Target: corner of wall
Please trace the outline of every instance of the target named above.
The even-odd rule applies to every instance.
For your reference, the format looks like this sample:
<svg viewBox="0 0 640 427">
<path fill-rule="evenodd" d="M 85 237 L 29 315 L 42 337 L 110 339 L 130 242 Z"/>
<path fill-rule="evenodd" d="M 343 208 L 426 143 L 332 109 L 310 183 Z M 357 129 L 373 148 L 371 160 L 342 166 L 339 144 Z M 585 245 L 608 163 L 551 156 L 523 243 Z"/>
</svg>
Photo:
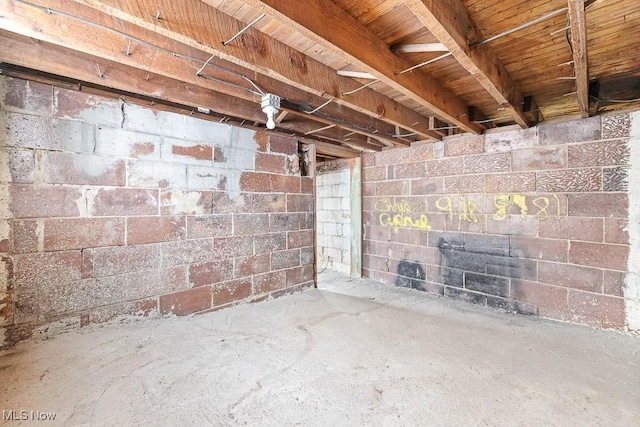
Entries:
<svg viewBox="0 0 640 427">
<path fill-rule="evenodd" d="M 361 174 L 362 162 L 360 157 L 350 159 L 350 186 L 351 236 L 350 250 L 351 256 L 351 271 L 350 273 L 351 277 L 362 277 L 362 185 Z"/>
<path fill-rule="evenodd" d="M 629 173 L 629 208 L 628 221 L 629 242 L 630 246 L 629 250 L 628 265 L 625 283 L 625 302 L 627 326 L 629 330 L 640 330 L 640 188 L 632 184 L 640 182 L 640 111 L 630 113 L 631 126 L 629 146 L 630 144 L 630 161 L 631 167 Z"/>
</svg>

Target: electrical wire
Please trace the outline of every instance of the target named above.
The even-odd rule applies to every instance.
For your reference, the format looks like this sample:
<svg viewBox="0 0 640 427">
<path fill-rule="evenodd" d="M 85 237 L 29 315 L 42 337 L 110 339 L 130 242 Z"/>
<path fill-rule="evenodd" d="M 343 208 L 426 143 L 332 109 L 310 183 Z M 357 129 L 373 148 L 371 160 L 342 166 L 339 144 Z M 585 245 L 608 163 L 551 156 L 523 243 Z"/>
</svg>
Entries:
<svg viewBox="0 0 640 427">
<path fill-rule="evenodd" d="M 266 93 L 247 76 L 232 69 L 211 62 L 215 55 L 213 55 L 206 60 L 202 60 L 191 56 L 182 54 L 148 42 L 118 30 L 63 12 L 28 2 L 24 0 L 16 0 L 17 2 L 41 11 L 46 14 L 59 16 L 121 36 L 127 41 L 131 41 L 147 48 L 154 49 L 180 59 L 190 62 L 198 64 L 198 67 L 191 65 L 198 77 L 231 87 L 237 89 L 242 90 L 257 96 L 261 96 Z M 291 101 L 287 101 L 301 112 L 308 114 L 316 114 L 338 124 L 348 125 L 353 129 L 364 132 L 371 133 L 375 133 L 379 131 L 371 127 L 365 127 L 319 112 L 319 110 L 333 101 L 332 98 L 315 109 L 309 110 L 302 105 Z M 205 67 L 211 67 L 221 71 L 240 78 L 250 83 L 258 92 L 252 89 L 214 77 L 207 76 L 201 73 Z M 380 132 L 380 136 L 385 136 L 390 138 L 397 137 L 392 133 Z"/>
<path fill-rule="evenodd" d="M 50 15 L 60 16 L 84 24 L 118 35 L 129 41 L 132 41 L 140 45 L 166 53 L 177 58 L 193 62 L 204 65 L 198 68 L 192 67 L 201 73 L 205 66 L 209 66 L 247 80 L 248 80 L 244 75 L 236 71 L 210 62 L 214 55 L 206 61 L 170 50 L 153 44 L 125 33 L 97 23 L 59 11 L 47 7 L 41 6 L 22 0 L 16 0 L 17 2 L 39 10 Z M 241 89 L 260 96 L 264 93 L 257 93 L 250 89 L 220 79 L 209 77 L 199 73 L 200 77 L 233 87 Z"/>
<path fill-rule="evenodd" d="M 247 81 L 251 84 L 259 91 L 261 95 L 265 95 L 267 93 L 263 90 L 255 83 L 249 78 L 244 75 L 242 75 L 241 78 Z"/>
<path fill-rule="evenodd" d="M 325 266 L 322 270 L 317 273 L 317 274 L 321 274 L 322 273 L 327 269 L 330 259 L 330 257 L 327 257 L 327 261 Z"/>
</svg>

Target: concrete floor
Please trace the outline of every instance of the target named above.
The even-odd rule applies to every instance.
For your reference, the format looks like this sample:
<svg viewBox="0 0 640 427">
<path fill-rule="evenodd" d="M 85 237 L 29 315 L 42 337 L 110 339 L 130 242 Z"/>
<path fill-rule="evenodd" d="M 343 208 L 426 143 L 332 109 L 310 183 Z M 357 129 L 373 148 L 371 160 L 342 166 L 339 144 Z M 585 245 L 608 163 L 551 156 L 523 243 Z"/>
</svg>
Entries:
<svg viewBox="0 0 640 427">
<path fill-rule="evenodd" d="M 87 328 L 48 339 L 21 344 L 0 356 L 0 410 L 56 412 L 56 421 L 39 425 L 373 425 L 625 426 L 640 425 L 640 337 L 595 330 L 495 312 L 410 290 L 324 273 L 320 290 L 313 290 L 253 305 L 243 305 L 211 314 L 181 318 L 131 321 Z M 5 421 L 6 425 L 23 424 Z"/>
</svg>

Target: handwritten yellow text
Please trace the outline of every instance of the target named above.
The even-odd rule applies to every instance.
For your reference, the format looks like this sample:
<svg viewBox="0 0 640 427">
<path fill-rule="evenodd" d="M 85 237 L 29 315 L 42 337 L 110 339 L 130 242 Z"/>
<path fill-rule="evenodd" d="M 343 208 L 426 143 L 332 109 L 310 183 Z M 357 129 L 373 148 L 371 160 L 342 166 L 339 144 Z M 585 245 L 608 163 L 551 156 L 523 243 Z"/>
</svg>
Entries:
<svg viewBox="0 0 640 427">
<path fill-rule="evenodd" d="M 392 215 L 389 213 L 381 213 L 379 217 L 380 223 L 382 226 L 391 227 L 396 233 L 401 227 L 406 229 L 411 228 L 421 230 L 431 230 L 431 226 L 428 222 L 428 218 L 425 214 L 421 214 L 416 220 L 411 216 L 404 214 L 398 214 Z"/>
<path fill-rule="evenodd" d="M 467 200 L 465 196 L 458 194 L 457 197 L 457 210 L 458 226 L 464 221 L 465 222 L 478 223 L 479 221 L 477 214 L 477 205 L 475 201 L 471 200 Z M 453 222 L 455 209 L 451 196 L 443 196 L 436 201 L 436 208 L 440 211 L 448 213 L 449 220 Z"/>
<path fill-rule="evenodd" d="M 405 200 L 401 200 L 398 202 L 394 202 L 390 199 L 386 198 L 377 201 L 375 205 L 375 210 L 380 212 L 379 217 L 380 225 L 391 228 L 396 232 L 400 229 L 408 229 L 431 230 L 431 226 L 426 215 L 422 214 L 416 217 L 413 213 L 413 207 Z"/>
<path fill-rule="evenodd" d="M 521 218 L 525 219 L 527 215 L 528 209 L 526 202 L 526 196 L 522 194 L 498 194 L 494 196 L 494 205 L 496 208 L 496 212 L 493 216 L 493 219 L 500 221 L 505 220 L 507 216 L 507 210 L 514 206 L 520 207 L 520 214 Z"/>
<path fill-rule="evenodd" d="M 386 199 L 380 199 L 376 202 L 375 206 L 375 210 L 381 212 L 411 212 L 412 210 L 411 206 L 407 201 L 403 200 L 399 202 L 393 202 L 389 199 L 385 198 Z"/>
</svg>

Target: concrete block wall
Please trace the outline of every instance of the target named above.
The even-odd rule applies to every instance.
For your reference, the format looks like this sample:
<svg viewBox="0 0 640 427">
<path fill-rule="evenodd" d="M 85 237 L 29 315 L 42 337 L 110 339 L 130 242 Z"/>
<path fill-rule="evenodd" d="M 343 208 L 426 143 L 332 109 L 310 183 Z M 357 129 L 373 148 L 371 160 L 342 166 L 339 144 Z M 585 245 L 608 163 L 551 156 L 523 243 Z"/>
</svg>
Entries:
<svg viewBox="0 0 640 427">
<path fill-rule="evenodd" d="M 168 112 L 157 111 L 111 99 L 7 77 L 0 77 L 0 211 L 0 345 L 26 338 L 41 324 L 71 327 L 105 320 L 120 315 L 181 315 L 224 307 L 242 301 L 255 301 L 313 285 L 313 213 L 312 178 L 300 177 L 297 141 Z"/>
<path fill-rule="evenodd" d="M 442 141 L 365 155 L 363 159 L 364 275 L 387 283 L 419 289 L 457 299 L 510 311 L 599 327 L 640 329 L 640 321 L 631 321 L 627 314 L 632 306 L 639 307 L 637 275 L 631 280 L 630 258 L 629 207 L 638 205 L 628 178 L 640 167 L 640 156 L 632 163 L 630 155 L 632 122 L 639 119 L 638 114 L 622 113 L 574 121 L 545 123 L 531 129 L 505 131 L 476 136 L 455 136 Z M 631 235 L 632 242 L 640 237 Z"/>
<path fill-rule="evenodd" d="M 351 273 L 351 180 L 349 162 L 345 160 L 336 160 L 319 164 L 316 173 L 317 239 L 316 264 L 320 270 L 325 269 L 336 271 L 347 275 Z"/>
</svg>

